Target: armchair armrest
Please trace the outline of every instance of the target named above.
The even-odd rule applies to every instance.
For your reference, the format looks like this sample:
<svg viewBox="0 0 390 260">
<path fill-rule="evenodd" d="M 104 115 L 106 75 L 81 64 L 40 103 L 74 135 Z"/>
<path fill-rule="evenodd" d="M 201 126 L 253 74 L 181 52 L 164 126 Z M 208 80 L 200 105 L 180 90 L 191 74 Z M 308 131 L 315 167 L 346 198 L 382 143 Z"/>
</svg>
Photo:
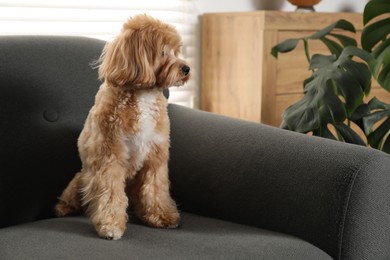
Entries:
<svg viewBox="0 0 390 260">
<path fill-rule="evenodd" d="M 171 142 L 170 177 L 172 185 L 172 191 L 182 210 L 289 234 L 299 237 L 317 246 L 336 259 L 384 259 L 390 257 L 390 156 L 377 150 L 297 133 L 277 128 L 199 111 L 170 104 L 169 111 L 171 122 Z"/>
</svg>

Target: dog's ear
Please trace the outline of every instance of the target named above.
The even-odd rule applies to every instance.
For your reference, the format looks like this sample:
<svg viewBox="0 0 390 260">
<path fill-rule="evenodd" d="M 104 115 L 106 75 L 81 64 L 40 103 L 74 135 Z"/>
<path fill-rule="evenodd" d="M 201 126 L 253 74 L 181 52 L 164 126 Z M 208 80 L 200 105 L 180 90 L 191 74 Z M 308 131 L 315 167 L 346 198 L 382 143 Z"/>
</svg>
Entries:
<svg viewBox="0 0 390 260">
<path fill-rule="evenodd" d="M 104 80 L 113 86 L 118 87 L 124 86 L 138 88 L 154 86 L 156 81 L 156 79 L 153 67 L 153 50 L 148 49 L 148 43 L 144 42 L 145 35 L 142 35 L 142 31 L 134 31 L 130 29 L 125 29 L 112 42 L 108 42 L 104 48 L 100 58 L 99 73 L 99 79 Z"/>
</svg>

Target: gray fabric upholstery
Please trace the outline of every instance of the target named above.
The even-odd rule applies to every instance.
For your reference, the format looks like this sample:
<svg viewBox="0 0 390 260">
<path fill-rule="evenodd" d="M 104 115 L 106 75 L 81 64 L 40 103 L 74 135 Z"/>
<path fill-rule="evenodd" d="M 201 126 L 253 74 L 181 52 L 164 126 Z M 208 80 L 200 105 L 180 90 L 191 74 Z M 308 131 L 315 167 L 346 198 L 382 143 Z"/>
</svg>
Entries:
<svg viewBox="0 0 390 260">
<path fill-rule="evenodd" d="M 130 222 L 124 240 L 108 241 L 98 238 L 85 216 L 59 219 L 53 216 L 53 207 L 62 190 L 80 167 L 77 149 L 77 139 L 100 83 L 97 79 L 97 73 L 89 64 L 100 55 L 105 42 L 81 37 L 35 36 L 0 36 L 0 166 L 0 259 L 101 259 L 110 257 L 114 259 L 150 258 L 189 259 L 325 259 L 390 259 L 390 156 L 376 150 L 295 133 L 272 127 L 208 113 L 171 104 L 169 110 L 171 125 L 171 145 L 169 166 L 172 192 L 183 214 L 182 228 L 175 230 L 154 229 Z"/>
<path fill-rule="evenodd" d="M 0 200 L 1 204 L 0 227 L 21 223 L 47 217 L 53 216 L 53 205 L 60 192 L 80 168 L 76 141 L 89 110 L 93 104 L 95 95 L 100 83 L 97 79 L 97 71 L 92 69 L 90 63 L 97 59 L 101 52 L 104 42 L 86 38 L 64 37 L 12 36 L 1 36 L 0 41 L 0 122 L 2 122 L 0 132 L 0 156 L 2 172 L 0 178 Z"/>
<path fill-rule="evenodd" d="M 172 134 L 172 147 L 170 171 L 174 194 L 182 205 L 183 210 L 298 236 L 320 247 L 336 259 L 385 259 L 390 257 L 390 170 L 390 156 L 377 150 L 301 134 L 264 125 L 247 122 L 171 105 L 170 110 Z"/>
<path fill-rule="evenodd" d="M 76 217 L 44 220 L 0 230 L 1 259 L 17 260 L 28 259 L 46 260 L 59 259 L 89 259 L 93 260 L 104 259 L 195 259 L 295 259 L 299 260 L 306 259 L 331 259 L 326 253 L 303 240 L 290 236 L 251 227 L 185 213 L 183 213 L 182 225 L 180 228 L 171 230 L 150 228 L 135 222 L 128 224 L 124 237 L 118 241 L 108 241 L 97 237 L 91 225 L 85 217 Z"/>
</svg>

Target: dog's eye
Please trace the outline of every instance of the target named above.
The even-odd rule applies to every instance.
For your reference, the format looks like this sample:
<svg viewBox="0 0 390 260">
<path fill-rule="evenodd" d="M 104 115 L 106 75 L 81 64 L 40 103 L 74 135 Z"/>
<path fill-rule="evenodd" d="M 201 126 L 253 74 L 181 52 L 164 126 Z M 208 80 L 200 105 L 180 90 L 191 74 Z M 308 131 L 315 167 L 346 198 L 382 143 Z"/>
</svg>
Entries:
<svg viewBox="0 0 390 260">
<path fill-rule="evenodd" d="M 166 53 L 164 52 L 166 51 L 162 50 L 161 55 L 161 57 L 164 57 Z"/>
</svg>

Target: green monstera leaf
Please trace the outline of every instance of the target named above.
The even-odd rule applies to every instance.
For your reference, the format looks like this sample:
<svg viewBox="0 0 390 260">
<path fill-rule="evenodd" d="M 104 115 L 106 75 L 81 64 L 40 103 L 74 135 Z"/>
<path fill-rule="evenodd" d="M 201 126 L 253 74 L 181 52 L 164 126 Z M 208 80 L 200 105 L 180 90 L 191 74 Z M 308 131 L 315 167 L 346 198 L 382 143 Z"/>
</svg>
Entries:
<svg viewBox="0 0 390 260">
<path fill-rule="evenodd" d="M 346 20 L 340 20 L 311 35 L 300 38 L 288 39 L 274 46 L 271 50 L 271 54 L 277 59 L 278 54 L 293 51 L 299 42 L 303 40 L 305 53 L 312 75 L 303 81 L 304 89 L 304 95 L 302 99 L 288 107 L 282 115 L 282 128 L 304 133 L 310 132 L 318 136 L 361 145 L 367 145 L 390 154 L 390 105 L 380 101 L 375 97 L 365 104 L 364 98 L 369 94 L 371 87 L 371 79 L 374 78 L 382 88 L 390 92 L 390 0 L 370 0 L 366 5 L 363 13 L 364 27 L 361 38 L 361 44 L 362 48 L 358 48 L 354 39 L 344 35 L 341 31 L 355 32 L 354 26 Z M 327 46 L 331 55 L 309 54 L 309 40 L 320 40 Z M 360 127 L 366 138 L 364 141 L 351 127 L 351 122 Z"/>
<path fill-rule="evenodd" d="M 357 43 L 355 39 L 338 33 L 333 32 L 334 29 L 339 29 L 355 33 L 356 31 L 352 23 L 342 19 L 338 21 L 311 35 L 299 38 L 288 39 L 274 46 L 271 50 L 271 54 L 276 58 L 278 57 L 278 53 L 284 53 L 292 51 L 297 47 L 299 41 L 303 41 L 305 50 L 306 56 L 309 62 L 311 58 L 309 53 L 309 49 L 308 40 L 321 40 L 328 48 L 332 53 L 338 57 L 341 53 L 344 47 L 349 46 L 357 46 Z"/>
<path fill-rule="evenodd" d="M 368 105 L 372 113 L 364 117 L 363 118 L 365 135 L 366 133 L 368 141 L 371 147 L 385 151 L 385 152 L 390 153 L 390 105 L 380 101 L 375 97 L 369 101 Z M 375 124 L 379 125 L 375 128 Z"/>
<path fill-rule="evenodd" d="M 352 57 L 358 57 L 366 62 L 371 61 L 371 56 L 366 52 L 354 46 L 349 46 L 344 49 L 338 58 L 334 55 L 329 56 L 316 54 L 311 59 L 310 69 L 314 71 L 310 80 L 306 81 L 304 88 L 304 95 L 302 99 L 288 107 L 284 112 L 282 116 L 283 121 L 282 126 L 287 129 L 303 133 L 312 132 L 316 135 L 327 137 L 336 138 L 330 132 L 328 128 L 328 124 L 334 125 L 340 140 L 364 145 L 364 141 L 354 132 L 342 125 L 353 116 L 355 111 L 363 101 L 365 93 L 369 92 L 371 85 L 371 75 L 367 65 L 364 63 L 353 60 Z"/>
<path fill-rule="evenodd" d="M 390 37 L 389 39 L 390 31 L 390 18 L 387 16 L 381 16 L 381 15 L 390 13 L 390 1 L 386 0 L 371 0 L 366 4 L 363 15 L 364 24 L 365 26 L 362 33 L 361 40 L 362 47 L 367 51 L 372 53 L 373 59 L 369 65 L 374 77 L 383 88 L 390 92 Z"/>
</svg>

